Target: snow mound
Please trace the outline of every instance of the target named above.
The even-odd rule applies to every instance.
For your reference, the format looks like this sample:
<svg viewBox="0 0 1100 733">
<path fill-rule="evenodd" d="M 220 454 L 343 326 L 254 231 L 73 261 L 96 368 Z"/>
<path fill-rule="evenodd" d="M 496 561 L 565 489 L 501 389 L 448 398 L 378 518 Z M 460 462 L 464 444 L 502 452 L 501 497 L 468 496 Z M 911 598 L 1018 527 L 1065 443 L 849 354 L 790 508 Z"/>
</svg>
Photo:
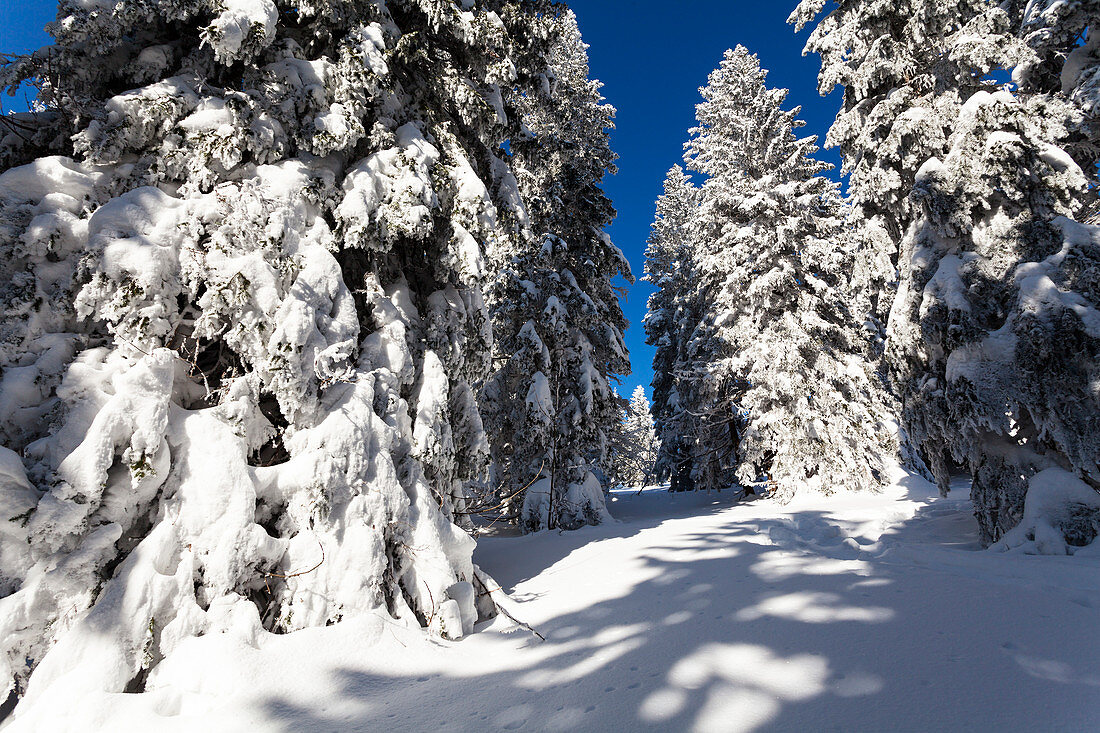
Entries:
<svg viewBox="0 0 1100 733">
<path fill-rule="evenodd" d="M 1063 555 L 1081 552 L 1081 548 L 1092 545 L 1100 530 L 1100 493 L 1069 472 L 1058 468 L 1051 468 L 1034 475 L 1029 482 L 1022 521 L 990 548 L 1002 551 L 1015 550 L 1030 554 Z M 1094 546 L 1087 551 L 1095 554 Z"/>
</svg>

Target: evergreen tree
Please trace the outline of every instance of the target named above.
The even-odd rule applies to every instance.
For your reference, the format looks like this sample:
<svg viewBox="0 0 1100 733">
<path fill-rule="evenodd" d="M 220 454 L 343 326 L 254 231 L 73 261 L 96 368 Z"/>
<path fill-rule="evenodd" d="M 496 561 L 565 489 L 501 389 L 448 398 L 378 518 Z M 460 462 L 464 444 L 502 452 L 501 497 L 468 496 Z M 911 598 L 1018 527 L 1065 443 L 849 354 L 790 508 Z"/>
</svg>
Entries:
<svg viewBox="0 0 1100 733">
<path fill-rule="evenodd" d="M 1082 171 L 1093 171 L 1100 162 L 1100 35 L 1096 32 L 1100 26 L 1100 0 L 1039 0 L 1035 2 L 1016 2 L 1013 16 L 1018 26 L 1017 32 L 1026 49 L 1023 59 L 1014 70 L 1013 79 L 1022 95 L 1042 94 L 1064 97 L 1073 105 L 1073 112 L 1067 115 L 1067 135 L 1061 146 L 1075 158 Z M 1094 196 L 1091 205 L 1095 210 L 1096 204 Z"/>
<path fill-rule="evenodd" d="M 660 445 L 654 476 L 657 481 L 669 480 L 672 491 L 690 490 L 693 419 L 686 407 L 691 404 L 690 385 L 684 378 L 684 348 L 695 320 L 696 304 L 689 299 L 695 262 L 691 234 L 698 210 L 698 190 L 678 164 L 670 170 L 665 180 L 663 193 L 657 202 L 656 216 L 647 242 L 645 279 L 657 288 L 648 301 L 645 325 L 648 345 L 655 346 L 652 411 L 658 428 Z"/>
<path fill-rule="evenodd" d="M 63 701 L 78 679 L 117 692 L 140 689 L 149 670 L 190 636 L 216 632 L 251 634 L 323 625 L 357 613 L 381 612 L 455 639 L 493 608 L 476 591 L 471 539 L 453 523 L 465 509 L 464 485 L 481 481 L 489 451 L 473 389 L 489 373 L 492 335 L 483 295 L 486 249 L 513 235 L 508 223 L 525 217 L 501 144 L 519 128 L 502 103 L 505 90 L 547 65 L 538 59 L 544 4 L 410 0 L 365 3 L 252 0 L 143 2 L 125 0 L 114 5 L 62 3 L 53 46 L 2 67 L 5 88 L 34 79 L 46 112 L 26 119 L 31 131 L 4 138 L 4 160 L 15 163 L 53 152 L 0 175 L 0 248 L 3 382 L 0 565 L 0 690 Z"/>
<path fill-rule="evenodd" d="M 611 466 L 613 483 L 628 486 L 645 486 L 653 477 L 659 449 L 659 443 L 650 404 L 643 387 L 637 386 L 620 421 L 612 435 Z"/>
<path fill-rule="evenodd" d="M 799 31 L 831 6 L 809 36 L 805 50 L 822 56 L 819 90 L 825 96 L 839 86 L 844 89 L 842 107 L 826 138 L 826 146 L 839 148 L 843 158 L 843 173 L 847 175 L 852 227 L 860 256 L 853 259 L 853 303 L 862 309 L 871 333 L 874 353 L 879 353 L 897 286 L 901 240 L 915 216 L 909 198 L 918 168 L 931 157 L 943 155 L 961 106 L 973 92 L 992 86 L 985 75 L 1001 63 L 1004 48 L 995 39 L 1011 25 L 1008 14 L 987 0 L 963 0 L 946 3 L 936 0 L 919 0 L 901 5 L 891 0 L 802 0 L 789 19 Z M 919 466 L 920 460 L 909 452 L 909 462 Z"/>
<path fill-rule="evenodd" d="M 634 442 L 637 446 L 636 452 L 638 468 L 636 479 L 638 484 L 644 486 L 653 477 L 659 445 L 656 432 L 656 427 L 650 403 L 643 387 L 638 386 L 632 394 L 628 416 L 626 422 L 628 432 L 634 437 Z"/>
<path fill-rule="evenodd" d="M 571 10 L 551 19 L 553 45 L 548 69 L 531 88 L 522 89 L 516 103 L 523 112 L 523 131 L 511 140 L 512 162 L 529 219 L 520 225 L 525 232 L 492 251 L 497 276 L 490 293 L 498 368 L 486 387 L 484 401 L 491 437 L 496 481 L 505 500 L 505 510 L 526 532 L 556 527 L 570 529 L 608 519 L 601 476 L 606 474 L 609 435 L 622 414 L 611 384 L 614 375 L 628 373 L 629 363 L 623 336 L 626 324 L 612 280 L 619 274 L 630 280 L 629 264 L 604 231 L 616 214 L 599 185 L 604 175 L 615 168 L 608 140 L 615 110 L 602 100 L 600 83 L 589 79 L 587 50 Z"/>
<path fill-rule="evenodd" d="M 1067 154 L 1050 143 L 1066 132 L 1057 115 L 1037 99 L 1025 104 L 1006 91 L 975 94 L 964 107 L 946 159 L 929 161 L 919 172 L 914 197 L 924 212 L 905 240 L 905 276 L 891 323 L 890 351 L 903 387 L 903 420 L 929 460 L 938 481 L 946 487 L 953 465 L 963 465 L 973 477 L 972 497 L 984 542 L 995 541 L 1020 521 L 1030 476 L 1049 467 L 1072 468 L 1094 478 L 1100 443 L 1096 439 L 1100 406 L 1089 385 L 1097 381 L 1098 335 L 1090 324 L 1100 314 L 1094 282 L 1097 264 L 1091 232 L 1065 219 L 1079 211 L 1085 176 Z"/>
<path fill-rule="evenodd" d="M 851 253 L 847 247 L 837 186 L 819 174 L 829 166 L 813 159 L 816 139 L 796 137 L 799 109 L 782 110 L 788 92 L 769 88 L 757 58 L 741 47 L 727 52 L 720 67 L 710 76 L 687 149 L 688 166 L 707 177 L 701 189 L 701 236 L 696 279 L 703 289 L 706 310 L 692 336 L 704 396 L 692 414 L 700 417 L 695 461 L 697 486 L 717 489 L 739 480 L 746 486 L 766 475 L 778 486 L 780 498 L 791 496 L 800 486 L 813 485 L 823 490 L 875 488 L 882 479 L 881 453 L 890 440 L 876 412 L 882 406 L 881 389 L 862 356 L 858 323 L 846 308 Z"/>
<path fill-rule="evenodd" d="M 926 3 L 907 8 L 885 3 L 843 3 L 821 22 L 807 46 L 823 55 L 822 90 L 845 85 L 845 106 L 830 136 L 848 160 L 855 202 L 886 225 L 891 240 L 899 241 L 900 285 L 888 328 L 887 355 L 902 408 L 901 425 L 945 492 L 955 468 L 965 468 L 973 478 L 972 495 L 983 542 L 995 541 L 1020 520 L 1031 476 L 1055 466 L 1094 481 L 1096 467 L 1094 369 L 1096 347 L 1090 325 L 1095 311 L 1093 232 L 1065 218 L 1082 216 L 1088 182 L 1074 158 L 1092 168 L 1095 155 L 1090 128 L 1091 41 L 1078 47 L 1079 34 L 1096 19 L 1089 3 Z M 1013 70 L 1019 94 L 997 87 L 985 74 L 998 67 Z M 820 13 L 824 4 L 804 1 L 794 17 L 800 25 Z M 871 173 L 878 168 L 885 174 L 877 186 Z M 893 191 L 890 198 L 876 198 L 876 189 Z"/>
</svg>

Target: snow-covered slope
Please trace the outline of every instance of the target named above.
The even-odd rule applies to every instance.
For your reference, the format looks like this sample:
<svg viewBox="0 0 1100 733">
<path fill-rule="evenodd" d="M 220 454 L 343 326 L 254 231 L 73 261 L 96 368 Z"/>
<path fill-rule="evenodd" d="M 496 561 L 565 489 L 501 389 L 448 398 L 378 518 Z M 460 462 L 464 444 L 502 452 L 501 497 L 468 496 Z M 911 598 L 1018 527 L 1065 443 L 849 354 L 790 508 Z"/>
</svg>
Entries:
<svg viewBox="0 0 1100 733">
<path fill-rule="evenodd" d="M 505 730 L 671 730 L 734 731 L 768 730 L 1039 731 L 1094 729 L 1100 705 L 1100 546 L 1059 557 L 981 551 L 963 486 L 944 500 L 922 479 L 903 476 L 883 494 L 799 498 L 784 507 L 768 501 L 734 505 L 729 495 L 616 492 L 610 505 L 620 523 L 573 532 L 483 538 L 474 559 L 512 595 L 503 607 L 547 639 L 543 640 L 502 616 L 459 643 L 430 639 L 378 615 L 286 635 L 257 638 L 227 632 L 189 639 L 153 671 L 144 694 L 76 696 L 21 710 L 4 732 L 58 730 L 350 731 Z"/>
</svg>

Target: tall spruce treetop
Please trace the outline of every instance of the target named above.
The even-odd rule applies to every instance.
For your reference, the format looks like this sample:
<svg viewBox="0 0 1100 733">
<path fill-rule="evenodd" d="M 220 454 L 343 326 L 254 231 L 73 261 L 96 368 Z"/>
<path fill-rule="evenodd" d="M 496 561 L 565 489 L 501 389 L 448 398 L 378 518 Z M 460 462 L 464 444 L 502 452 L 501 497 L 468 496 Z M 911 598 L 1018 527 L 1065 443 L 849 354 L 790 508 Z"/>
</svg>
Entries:
<svg viewBox="0 0 1100 733">
<path fill-rule="evenodd" d="M 846 243 L 837 185 L 820 175 L 829 165 L 814 159 L 816 138 L 797 138 L 799 108 L 782 110 L 787 90 L 769 89 L 757 57 L 740 47 L 727 53 L 719 69 L 712 73 L 697 112 L 699 123 L 686 147 L 689 166 L 708 177 L 701 190 L 701 235 L 709 244 L 699 250 L 699 281 L 712 292 L 703 296 L 708 306 L 692 339 L 706 338 L 705 395 L 696 412 L 716 423 L 708 433 L 705 425 L 698 435 L 700 460 L 733 454 L 737 477 L 746 485 L 767 474 L 785 497 L 804 485 L 817 485 L 824 490 L 873 488 L 883 477 L 879 456 L 888 438 L 874 411 L 882 405 L 877 384 L 862 357 L 858 325 L 845 306 L 851 255 Z M 696 475 L 713 481 L 703 465 L 696 465 Z"/>
<path fill-rule="evenodd" d="M 116 692 L 141 688 L 151 668 L 190 637 L 215 632 L 253 635 L 332 623 L 353 614 L 380 612 L 455 639 L 493 610 L 477 591 L 471 539 L 453 523 L 464 505 L 464 487 L 484 470 L 489 452 L 473 388 L 489 371 L 491 335 L 483 294 L 485 250 L 515 235 L 506 223 L 526 217 L 500 144 L 519 130 L 502 103 L 504 91 L 546 69 L 544 4 L 435 0 L 335 1 L 257 0 L 123 2 L 62 4 L 52 31 L 57 44 L 3 66 L 5 87 L 33 80 L 45 111 L 23 118 L 1 146 L 7 163 L 33 161 L 0 174 L 0 268 L 3 490 L 0 494 L 0 690 L 63 708 L 82 686 Z"/>
<path fill-rule="evenodd" d="M 522 113 L 522 131 L 511 139 L 512 161 L 529 218 L 521 235 L 494 250 L 491 257 L 498 274 L 490 291 L 498 368 L 484 390 L 497 482 L 510 512 L 524 529 L 573 528 L 607 519 L 601 476 L 605 476 L 609 434 L 622 416 L 611 382 L 615 375 L 629 373 L 629 360 L 623 337 L 627 325 L 612 281 L 619 275 L 631 280 L 629 263 L 604 231 L 616 214 L 601 186 L 602 177 L 615 167 L 608 137 L 615 110 L 602 99 L 600 83 L 589 78 L 587 49 L 572 12 L 566 11 L 553 19 L 549 70 L 515 100 Z"/>
<path fill-rule="evenodd" d="M 810 157 L 817 151 L 816 137 L 797 138 L 793 131 L 806 123 L 796 119 L 802 108 L 783 110 L 782 105 L 788 94 L 788 90 L 767 88 L 766 83 L 767 71 L 761 68 L 757 57 L 741 46 L 726 51 L 719 67 L 708 76 L 708 84 L 700 89 L 704 101 L 696 106 L 697 126 L 689 131 L 691 138 L 685 145 L 685 159 L 690 169 L 703 174 L 723 188 L 736 181 L 786 180 L 796 175 L 809 177 L 828 169 L 829 165 Z"/>
</svg>

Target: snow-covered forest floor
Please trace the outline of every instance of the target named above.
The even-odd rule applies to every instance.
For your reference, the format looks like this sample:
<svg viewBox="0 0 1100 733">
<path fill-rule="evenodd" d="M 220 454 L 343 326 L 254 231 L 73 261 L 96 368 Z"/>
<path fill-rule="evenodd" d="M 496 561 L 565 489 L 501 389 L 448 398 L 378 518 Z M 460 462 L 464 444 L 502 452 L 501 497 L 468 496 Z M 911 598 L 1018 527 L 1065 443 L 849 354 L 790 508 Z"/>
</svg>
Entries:
<svg viewBox="0 0 1100 733">
<path fill-rule="evenodd" d="M 475 560 L 512 596 L 505 609 L 547 638 L 545 642 L 501 616 L 459 643 L 432 639 L 377 615 L 258 641 L 228 633 L 194 638 L 156 670 L 146 693 L 49 701 L 19 717 L 11 731 L 55 730 L 66 722 L 87 730 L 316 731 L 427 730 L 939 730 L 1053 731 L 1093 729 L 1100 709 L 1100 554 L 1090 549 L 1070 558 L 981 551 L 964 484 L 944 500 L 922 479 L 901 475 L 883 494 L 799 498 L 784 507 L 768 500 L 733 505 L 730 494 L 673 494 L 657 489 L 614 492 L 611 508 L 619 522 L 575 532 L 486 537 L 480 541 Z"/>
</svg>

